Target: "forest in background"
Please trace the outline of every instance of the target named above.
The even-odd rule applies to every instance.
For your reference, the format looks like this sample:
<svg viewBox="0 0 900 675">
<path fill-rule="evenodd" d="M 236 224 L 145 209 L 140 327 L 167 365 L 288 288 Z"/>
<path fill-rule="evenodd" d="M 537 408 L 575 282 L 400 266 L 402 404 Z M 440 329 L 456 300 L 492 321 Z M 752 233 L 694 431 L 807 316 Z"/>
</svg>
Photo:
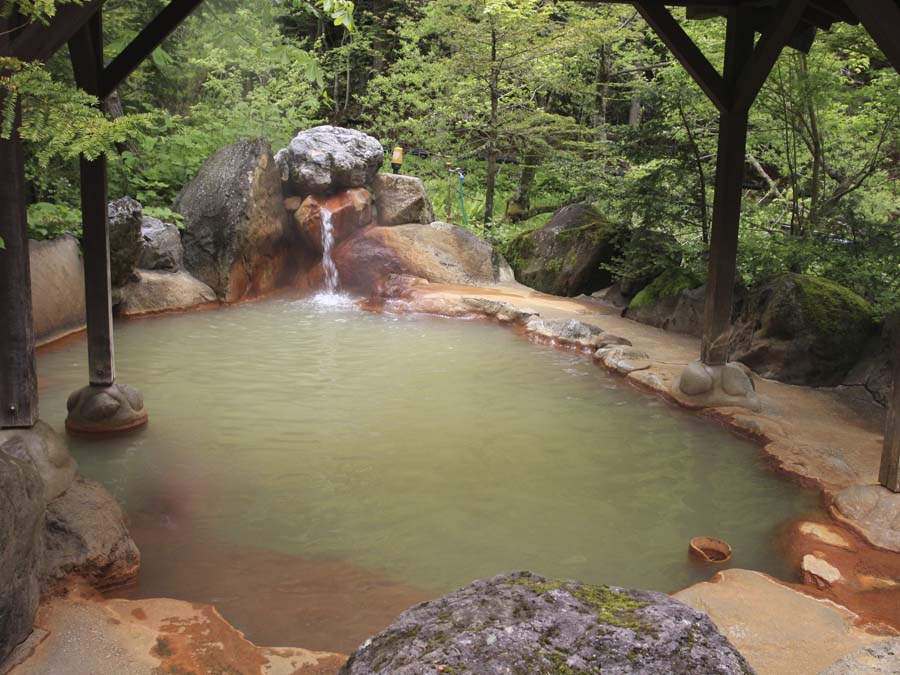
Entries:
<svg viewBox="0 0 900 675">
<path fill-rule="evenodd" d="M 108 101 L 102 118 L 75 89 L 65 49 L 44 68 L 0 63 L 0 86 L 20 94 L 25 113 L 29 216 L 33 236 L 41 238 L 79 229 L 77 154 L 105 152 L 110 156 L 110 198 L 131 195 L 144 204 L 149 214 L 177 223 L 173 198 L 212 152 L 236 140 L 262 136 L 278 150 L 299 130 L 323 123 L 357 128 L 408 151 L 403 171 L 423 178 L 439 217 L 444 218 L 449 200 L 454 222 L 461 222 L 456 177 L 448 184 L 447 165 L 462 172 L 469 227 L 502 247 L 519 232 L 542 225 L 558 206 L 590 202 L 605 219 L 674 235 L 682 267 L 700 280 L 706 273 L 718 113 L 631 6 L 543 0 L 357 0 L 352 24 L 325 3 L 299 0 L 208 0 Z M 779 60 L 751 112 L 739 257 L 739 280 L 748 286 L 783 270 L 819 275 L 848 287 L 871 301 L 880 316 L 895 308 L 900 288 L 899 184 L 900 78 L 860 27 L 841 25 L 819 36 L 809 55 L 788 49 Z M 166 2 L 162 0 L 108 0 L 104 14 L 107 57 L 113 57 Z M 715 65 L 722 64 L 723 23 L 714 19 L 683 24 Z M 612 265 L 617 274 L 639 276 L 640 270 L 657 264 L 636 244 Z M 1 131 L 8 133 L 10 96 Z"/>
</svg>

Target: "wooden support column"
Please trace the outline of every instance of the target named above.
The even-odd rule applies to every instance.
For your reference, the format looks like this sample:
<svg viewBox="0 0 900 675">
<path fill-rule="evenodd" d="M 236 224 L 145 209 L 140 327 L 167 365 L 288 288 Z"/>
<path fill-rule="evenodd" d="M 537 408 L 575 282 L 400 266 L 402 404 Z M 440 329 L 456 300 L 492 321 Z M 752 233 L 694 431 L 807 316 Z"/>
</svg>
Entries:
<svg viewBox="0 0 900 675">
<path fill-rule="evenodd" d="M 900 335 L 895 340 L 894 346 L 893 391 L 889 404 L 882 457 L 879 476 L 879 483 L 893 492 L 900 492 Z"/>
<path fill-rule="evenodd" d="M 727 361 L 729 348 L 738 238 L 748 122 L 748 108 L 731 109 L 720 112 L 714 205 L 709 257 L 704 324 L 702 337 L 701 360 L 708 365 L 724 365 Z M 728 15 L 723 79 L 732 91 L 736 89 L 740 75 L 753 56 L 754 34 L 747 10 L 740 8 L 731 8 Z"/>
<path fill-rule="evenodd" d="M 107 158 L 102 155 L 93 161 L 82 156 L 80 164 L 86 309 L 89 361 L 89 381 L 91 385 L 108 386 L 115 382 L 115 370 L 110 275 L 110 257 L 107 210 Z M 68 43 L 76 80 L 79 86 L 87 92 L 96 95 L 100 93 L 103 66 L 102 47 L 102 12 L 97 12 Z"/>
<path fill-rule="evenodd" d="M 24 197 L 25 177 L 22 145 L 16 128 L 19 122 L 20 112 L 17 105 L 15 125 L 10 140 L 0 139 L 0 237 L 5 248 L 0 249 L 0 428 L 24 428 L 33 426 L 38 420 L 38 402 L 35 361 L 35 344 L 33 328 L 27 215 Z M 5 23 L 0 20 L 0 31 L 4 29 Z M 4 105 L 0 94 L 0 109 Z"/>
</svg>

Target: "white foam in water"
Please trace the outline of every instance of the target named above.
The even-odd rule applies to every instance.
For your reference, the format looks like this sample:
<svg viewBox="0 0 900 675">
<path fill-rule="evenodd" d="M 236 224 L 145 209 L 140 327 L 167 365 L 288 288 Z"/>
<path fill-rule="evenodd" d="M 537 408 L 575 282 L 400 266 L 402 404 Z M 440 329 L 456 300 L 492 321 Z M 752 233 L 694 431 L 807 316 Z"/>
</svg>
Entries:
<svg viewBox="0 0 900 675">
<path fill-rule="evenodd" d="M 353 307 L 354 299 L 346 294 L 339 292 L 339 274 L 332 255 L 334 246 L 334 236 L 331 212 L 322 207 L 321 211 L 322 227 L 322 238 L 323 254 L 322 263 L 324 274 L 325 289 L 311 297 L 311 302 L 319 307 L 338 308 Z"/>
</svg>

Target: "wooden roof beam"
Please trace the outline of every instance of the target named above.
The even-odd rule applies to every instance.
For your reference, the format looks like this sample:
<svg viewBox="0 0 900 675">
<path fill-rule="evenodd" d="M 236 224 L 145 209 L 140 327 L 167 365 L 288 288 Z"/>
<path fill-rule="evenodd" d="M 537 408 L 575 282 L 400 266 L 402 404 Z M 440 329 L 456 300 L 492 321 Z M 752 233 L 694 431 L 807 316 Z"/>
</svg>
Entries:
<svg viewBox="0 0 900 675">
<path fill-rule="evenodd" d="M 102 101 L 114 90 L 201 4 L 203 0 L 172 0 L 104 69 L 99 94 Z"/>
<path fill-rule="evenodd" d="M 743 69 L 736 85 L 737 89 L 734 105 L 737 110 L 748 110 L 756 98 L 779 56 L 799 25 L 809 0 L 782 0 L 774 12 L 755 47 L 752 57 Z"/>
<path fill-rule="evenodd" d="M 900 15 L 900 4 L 895 0 L 845 0 L 848 5 L 867 31 L 872 37 L 896 70 L 900 71 Z"/>
<path fill-rule="evenodd" d="M 634 5 L 646 21 L 719 110 L 723 112 L 731 108 L 733 96 L 731 88 L 687 34 L 665 6 L 653 0 L 635 0 Z"/>
<path fill-rule="evenodd" d="M 102 6 L 104 0 L 89 0 L 82 5 L 66 4 L 60 5 L 55 14 L 46 25 L 39 22 L 31 22 L 16 30 L 7 47 L 0 46 L 0 55 L 13 57 L 23 61 L 45 61 L 74 36 Z"/>
</svg>

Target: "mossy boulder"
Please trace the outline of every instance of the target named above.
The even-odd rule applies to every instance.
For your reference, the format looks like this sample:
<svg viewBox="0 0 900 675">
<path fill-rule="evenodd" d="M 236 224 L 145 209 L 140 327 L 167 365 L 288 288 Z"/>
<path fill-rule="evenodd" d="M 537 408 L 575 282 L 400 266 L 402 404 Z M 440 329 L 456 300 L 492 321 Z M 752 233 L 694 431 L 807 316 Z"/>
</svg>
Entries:
<svg viewBox="0 0 900 675">
<path fill-rule="evenodd" d="M 658 276 L 633 297 L 626 310 L 625 316 L 634 320 L 668 330 L 695 335 L 700 335 L 705 304 L 705 288 L 701 284 L 701 280 L 683 268 L 676 267 L 667 270 Z"/>
<path fill-rule="evenodd" d="M 552 581 L 524 571 L 478 581 L 442 598 L 413 607 L 399 616 L 385 631 L 367 641 L 349 658 L 340 675 L 421 675 L 438 673 L 478 675 L 492 673 L 573 675 L 607 673 L 674 673 L 711 674 L 752 673 L 750 666 L 718 630 L 708 616 L 662 593 L 583 584 L 575 581 Z"/>
<path fill-rule="evenodd" d="M 735 324 L 732 340 L 732 358 L 744 363 L 762 376 L 793 384 L 817 386 L 827 386 L 839 384 L 858 360 L 874 330 L 871 307 L 864 299 L 843 286 L 814 276 L 787 273 L 778 276 L 759 286 L 749 295 Z"/>
<path fill-rule="evenodd" d="M 610 285 L 612 281 L 612 273 L 600 267 L 620 254 L 625 226 L 611 223 L 590 205 L 576 204 L 559 209 L 545 226 L 519 235 L 508 244 L 505 253 L 518 281 L 540 291 L 557 295 L 570 296 L 588 294 Z"/>
</svg>

